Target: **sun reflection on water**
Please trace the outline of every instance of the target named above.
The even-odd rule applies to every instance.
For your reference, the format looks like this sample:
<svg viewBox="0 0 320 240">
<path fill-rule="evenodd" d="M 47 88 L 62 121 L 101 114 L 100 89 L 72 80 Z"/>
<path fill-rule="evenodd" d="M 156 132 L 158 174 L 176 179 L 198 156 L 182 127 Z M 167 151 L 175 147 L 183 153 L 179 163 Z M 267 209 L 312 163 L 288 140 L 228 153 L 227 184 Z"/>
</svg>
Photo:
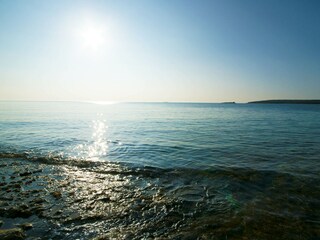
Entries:
<svg viewBox="0 0 320 240">
<path fill-rule="evenodd" d="M 105 122 L 106 121 L 96 120 L 94 121 L 93 122 L 93 132 L 92 136 L 93 142 L 88 148 L 88 157 L 91 158 L 96 158 L 100 156 L 103 156 L 107 154 L 108 146 L 106 136 L 106 134 L 108 127 Z"/>
<path fill-rule="evenodd" d="M 98 161 L 102 157 L 106 155 L 107 155 L 108 149 L 107 131 L 108 127 L 105 120 L 93 120 L 92 123 L 92 134 L 91 139 L 88 143 L 84 144 L 80 144 L 75 147 L 74 149 L 75 153 L 75 157 L 82 159 Z"/>
</svg>

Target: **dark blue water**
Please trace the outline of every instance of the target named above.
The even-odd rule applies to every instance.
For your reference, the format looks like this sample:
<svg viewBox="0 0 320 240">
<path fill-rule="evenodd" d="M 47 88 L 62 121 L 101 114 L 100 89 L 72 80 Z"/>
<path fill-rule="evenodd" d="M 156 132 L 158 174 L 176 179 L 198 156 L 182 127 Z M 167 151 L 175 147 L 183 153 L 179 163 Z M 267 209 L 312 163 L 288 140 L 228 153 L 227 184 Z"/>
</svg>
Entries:
<svg viewBox="0 0 320 240">
<path fill-rule="evenodd" d="M 138 175 L 145 183 L 134 182 L 135 187 L 149 183 L 159 188 L 167 198 L 189 202 L 190 206 L 181 203 L 182 215 L 166 221 L 173 225 L 182 221 L 181 232 L 196 233 L 189 238 L 199 237 L 201 232 L 205 233 L 204 237 L 222 239 L 228 236 L 238 236 L 240 240 L 246 237 L 258 239 L 268 239 L 271 235 L 278 234 L 279 239 L 316 239 L 319 235 L 319 217 L 320 139 L 320 105 L 270 104 L 224 104 L 178 103 L 128 103 L 106 104 L 59 102 L 0 102 L 0 154 L 2 161 L 27 161 L 39 164 L 54 164 L 58 162 L 66 167 L 76 167 L 85 162 L 86 171 L 98 171 L 113 163 L 134 175 Z M 159 236 L 181 239 L 184 235 L 172 235 L 172 232 L 160 232 Z M 234 225 L 242 226 L 246 220 L 252 221 L 250 230 L 237 229 Z M 229 223 L 226 219 L 236 218 L 236 223 Z M 149 236 L 142 233 L 136 233 L 139 238 Z M 283 227 L 278 229 L 277 221 L 283 222 Z M 151 228 L 156 232 L 160 227 L 156 225 Z M 265 230 L 261 229 L 259 221 L 265 225 Z M 191 215 L 198 209 L 199 215 Z M 186 214 L 191 214 L 189 219 L 185 220 Z M 303 232 L 300 238 L 298 232 Z M 117 170 L 120 175 L 122 170 Z M 202 229 L 205 224 L 210 224 Z M 137 222 L 142 221 L 140 217 Z"/>
</svg>

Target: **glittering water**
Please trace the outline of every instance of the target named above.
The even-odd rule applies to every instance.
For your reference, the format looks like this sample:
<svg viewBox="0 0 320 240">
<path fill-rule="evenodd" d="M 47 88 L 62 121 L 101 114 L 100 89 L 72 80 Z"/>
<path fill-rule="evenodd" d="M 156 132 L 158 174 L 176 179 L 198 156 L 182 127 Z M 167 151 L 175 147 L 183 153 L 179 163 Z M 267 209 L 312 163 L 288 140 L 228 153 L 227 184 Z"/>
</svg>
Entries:
<svg viewBox="0 0 320 240">
<path fill-rule="evenodd" d="M 155 103 L 122 103 L 105 105 L 89 103 L 43 102 L 0 102 L 0 130 L 1 190 L 4 195 L 0 200 L 0 217 L 5 223 L 3 229 L 28 220 L 34 222 L 34 228 L 26 232 L 27 236 L 45 236 L 58 239 L 85 239 L 99 237 L 125 239 L 141 238 L 208 239 L 320 239 L 320 105 L 235 104 Z M 29 215 L 16 217 L 17 211 L 8 201 L 22 206 L 25 201 L 29 206 Z M 38 190 L 36 199 L 33 192 Z"/>
</svg>

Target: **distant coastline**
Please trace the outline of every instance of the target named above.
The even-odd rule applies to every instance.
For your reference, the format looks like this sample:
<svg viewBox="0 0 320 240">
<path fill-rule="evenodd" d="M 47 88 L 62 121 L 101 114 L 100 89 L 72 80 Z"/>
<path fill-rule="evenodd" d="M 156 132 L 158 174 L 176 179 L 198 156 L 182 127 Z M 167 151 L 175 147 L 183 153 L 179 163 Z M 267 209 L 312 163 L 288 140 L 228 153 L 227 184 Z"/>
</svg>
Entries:
<svg viewBox="0 0 320 240">
<path fill-rule="evenodd" d="M 320 104 L 320 100 L 264 100 L 260 101 L 256 101 L 248 102 L 250 104 L 254 103 L 254 104 L 258 103 L 256 104 Z"/>
</svg>

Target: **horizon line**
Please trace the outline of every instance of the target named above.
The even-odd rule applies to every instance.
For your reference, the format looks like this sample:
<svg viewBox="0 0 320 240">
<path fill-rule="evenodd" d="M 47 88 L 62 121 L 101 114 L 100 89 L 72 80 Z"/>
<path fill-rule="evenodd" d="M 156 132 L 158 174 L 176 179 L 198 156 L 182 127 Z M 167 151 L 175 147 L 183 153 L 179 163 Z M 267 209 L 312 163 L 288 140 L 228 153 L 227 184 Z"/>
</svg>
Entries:
<svg viewBox="0 0 320 240">
<path fill-rule="evenodd" d="M 0 102 L 40 102 L 38 103 L 44 102 L 42 103 L 49 102 L 59 102 L 64 103 L 62 102 L 75 103 L 85 103 L 89 104 L 106 105 L 110 105 L 124 103 L 143 103 L 150 104 L 155 103 L 162 104 L 160 103 L 177 104 L 229 104 L 240 104 L 255 103 L 268 102 L 272 103 L 274 101 L 320 101 L 320 99 L 283 99 L 253 100 L 244 102 L 240 101 L 241 102 L 231 101 L 208 102 L 202 101 L 103 101 L 81 100 L 1 100 L 0 98 Z"/>
</svg>

